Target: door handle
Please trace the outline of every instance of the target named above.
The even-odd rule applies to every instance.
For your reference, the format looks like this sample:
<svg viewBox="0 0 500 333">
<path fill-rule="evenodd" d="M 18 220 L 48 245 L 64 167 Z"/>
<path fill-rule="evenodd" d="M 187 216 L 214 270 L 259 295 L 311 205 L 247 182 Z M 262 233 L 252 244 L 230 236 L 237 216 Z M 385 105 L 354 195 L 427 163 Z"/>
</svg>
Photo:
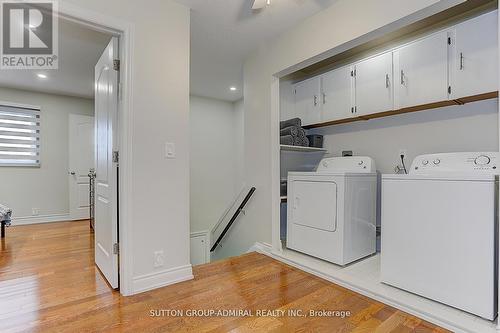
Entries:
<svg viewBox="0 0 500 333">
<path fill-rule="evenodd" d="M 464 57 L 462 51 L 460 54 L 460 70 L 463 70 L 464 68 Z"/>
<path fill-rule="evenodd" d="M 401 85 L 405 85 L 405 75 L 403 70 L 401 70 Z"/>
<path fill-rule="evenodd" d="M 318 104 L 318 96 L 316 95 L 314 95 L 314 106 L 317 106 Z"/>
<path fill-rule="evenodd" d="M 390 84 L 390 81 L 389 74 L 386 74 L 386 88 L 389 88 Z"/>
<path fill-rule="evenodd" d="M 294 203 L 294 207 L 292 208 L 296 209 L 298 208 L 300 201 L 299 197 L 295 197 Z"/>
<path fill-rule="evenodd" d="M 76 175 L 76 172 L 72 171 L 68 173 L 73 176 Z"/>
<path fill-rule="evenodd" d="M 326 104 L 326 93 L 324 93 L 322 94 L 323 100 L 323 104 Z"/>
</svg>

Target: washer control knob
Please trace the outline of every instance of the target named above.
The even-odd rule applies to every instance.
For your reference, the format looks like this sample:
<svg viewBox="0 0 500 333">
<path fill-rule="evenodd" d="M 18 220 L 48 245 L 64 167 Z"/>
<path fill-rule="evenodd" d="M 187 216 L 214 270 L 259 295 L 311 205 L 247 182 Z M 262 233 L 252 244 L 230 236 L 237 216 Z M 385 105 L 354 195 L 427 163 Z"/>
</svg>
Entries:
<svg viewBox="0 0 500 333">
<path fill-rule="evenodd" d="M 436 165 L 438 165 L 442 162 L 441 161 L 440 159 L 436 159 L 432 162 Z"/>
<path fill-rule="evenodd" d="M 322 163 L 324 167 L 328 167 L 329 165 L 330 164 L 326 161 L 325 161 Z"/>
<path fill-rule="evenodd" d="M 427 160 L 423 160 L 422 163 L 424 166 L 428 165 L 429 161 Z"/>
<path fill-rule="evenodd" d="M 358 165 L 362 166 L 364 163 L 365 162 L 361 160 L 358 164 Z"/>
<path fill-rule="evenodd" d="M 475 164 L 478 165 L 488 165 L 491 161 L 490 157 L 489 157 L 485 155 L 479 155 L 474 161 Z"/>
</svg>

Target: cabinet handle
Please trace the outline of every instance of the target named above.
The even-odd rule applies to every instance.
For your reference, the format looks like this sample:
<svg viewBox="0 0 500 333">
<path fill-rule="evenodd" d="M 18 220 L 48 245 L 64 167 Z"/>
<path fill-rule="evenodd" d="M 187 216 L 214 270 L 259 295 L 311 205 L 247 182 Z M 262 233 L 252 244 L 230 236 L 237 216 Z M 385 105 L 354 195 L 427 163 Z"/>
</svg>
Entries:
<svg viewBox="0 0 500 333">
<path fill-rule="evenodd" d="M 326 104 L 326 94 L 324 93 L 322 94 L 323 100 L 323 104 Z"/>
<path fill-rule="evenodd" d="M 463 70 L 464 68 L 464 57 L 462 51 L 460 54 L 460 70 Z"/>
<path fill-rule="evenodd" d="M 314 106 L 317 106 L 318 104 L 318 96 L 316 95 L 314 95 Z"/>
<path fill-rule="evenodd" d="M 351 107 L 351 113 L 354 113 L 354 107 Z"/>
<path fill-rule="evenodd" d="M 401 70 L 401 85 L 405 85 L 405 75 L 403 70 Z"/>
<path fill-rule="evenodd" d="M 386 74 L 386 88 L 389 88 L 390 84 L 390 81 L 389 74 Z"/>
</svg>

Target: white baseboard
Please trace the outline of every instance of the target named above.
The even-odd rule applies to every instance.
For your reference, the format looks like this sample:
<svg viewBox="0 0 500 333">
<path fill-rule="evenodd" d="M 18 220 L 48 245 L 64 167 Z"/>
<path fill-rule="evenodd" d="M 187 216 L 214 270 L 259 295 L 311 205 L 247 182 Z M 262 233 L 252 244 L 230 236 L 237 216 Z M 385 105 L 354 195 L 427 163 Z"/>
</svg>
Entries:
<svg viewBox="0 0 500 333">
<path fill-rule="evenodd" d="M 68 214 L 55 214 L 51 215 L 30 216 L 24 217 L 14 217 L 12 220 L 12 226 L 28 225 L 32 224 L 49 223 L 66 221 L 70 221 L 71 219 L 70 215 Z"/>
<path fill-rule="evenodd" d="M 256 252 L 264 254 L 271 254 L 272 250 L 272 246 L 270 244 L 262 242 L 257 242 L 246 252 L 248 253 L 252 252 Z"/>
<path fill-rule="evenodd" d="M 173 268 L 139 276 L 133 278 L 133 294 L 136 294 L 170 285 L 181 282 L 193 279 L 194 277 L 192 273 L 192 267 L 193 266 L 189 265 L 182 266 Z"/>
</svg>

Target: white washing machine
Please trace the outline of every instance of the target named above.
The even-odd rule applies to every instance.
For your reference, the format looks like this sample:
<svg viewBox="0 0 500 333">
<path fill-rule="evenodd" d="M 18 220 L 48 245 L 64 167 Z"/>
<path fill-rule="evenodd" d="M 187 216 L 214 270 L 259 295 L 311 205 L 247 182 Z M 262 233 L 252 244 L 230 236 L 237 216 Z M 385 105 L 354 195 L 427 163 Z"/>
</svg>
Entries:
<svg viewBox="0 0 500 333">
<path fill-rule="evenodd" d="M 382 237 L 381 260 L 381 280 L 385 283 L 491 320 L 495 319 L 497 312 L 497 237 L 498 169 L 500 165 L 499 153 L 449 153 L 418 156 L 414 161 L 408 175 L 382 175 Z"/>
<path fill-rule="evenodd" d="M 374 161 L 368 157 L 336 157 L 323 159 L 320 163 L 316 172 L 289 172 L 288 177 L 288 192 L 287 237 L 286 244 L 288 248 L 340 265 L 344 265 L 376 253 L 376 208 L 377 176 Z"/>
</svg>

